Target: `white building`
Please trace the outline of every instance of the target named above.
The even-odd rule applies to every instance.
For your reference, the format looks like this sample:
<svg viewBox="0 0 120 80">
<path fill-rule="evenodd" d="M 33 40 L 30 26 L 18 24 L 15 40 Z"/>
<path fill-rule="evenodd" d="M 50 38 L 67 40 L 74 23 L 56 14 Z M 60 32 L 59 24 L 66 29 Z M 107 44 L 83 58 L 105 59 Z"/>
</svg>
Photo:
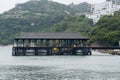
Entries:
<svg viewBox="0 0 120 80">
<path fill-rule="evenodd" d="M 105 15 L 111 15 L 109 14 L 114 15 L 114 12 L 120 10 L 120 0 L 106 0 L 106 1 L 100 4 L 98 4 L 92 5 L 91 10 L 92 13 L 90 14 L 86 14 L 87 17 L 93 19 L 93 22 L 96 23 L 100 18 L 100 16 Z"/>
</svg>

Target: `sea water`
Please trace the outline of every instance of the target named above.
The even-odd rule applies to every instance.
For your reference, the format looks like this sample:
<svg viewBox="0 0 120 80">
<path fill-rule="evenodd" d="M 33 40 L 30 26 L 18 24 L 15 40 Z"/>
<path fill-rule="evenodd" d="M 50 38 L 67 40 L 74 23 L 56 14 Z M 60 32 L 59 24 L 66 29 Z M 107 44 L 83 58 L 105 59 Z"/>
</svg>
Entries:
<svg viewBox="0 0 120 80">
<path fill-rule="evenodd" d="M 120 56 L 106 54 L 100 53 L 96 51 L 92 51 L 93 55 L 89 56 L 12 56 L 12 47 L 11 45 L 9 46 L 1 46 L 0 49 L 0 80 L 120 80 Z"/>
</svg>

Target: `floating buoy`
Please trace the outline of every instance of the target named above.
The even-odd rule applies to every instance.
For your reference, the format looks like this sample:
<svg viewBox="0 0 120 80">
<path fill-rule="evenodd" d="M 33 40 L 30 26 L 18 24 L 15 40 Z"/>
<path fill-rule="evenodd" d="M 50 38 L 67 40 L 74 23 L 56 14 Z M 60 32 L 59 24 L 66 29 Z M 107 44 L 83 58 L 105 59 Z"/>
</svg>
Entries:
<svg viewBox="0 0 120 80">
<path fill-rule="evenodd" d="M 54 47 L 56 48 L 53 48 L 54 51 L 58 51 L 58 48 Z"/>
</svg>

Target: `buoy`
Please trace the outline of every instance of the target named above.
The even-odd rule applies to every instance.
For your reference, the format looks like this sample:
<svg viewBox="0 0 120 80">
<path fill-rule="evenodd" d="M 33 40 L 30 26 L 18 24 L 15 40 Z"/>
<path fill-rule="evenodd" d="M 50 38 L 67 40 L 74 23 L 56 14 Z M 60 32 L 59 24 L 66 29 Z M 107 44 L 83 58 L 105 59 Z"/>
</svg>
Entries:
<svg viewBox="0 0 120 80">
<path fill-rule="evenodd" d="M 53 48 L 54 51 L 58 51 L 58 48 Z"/>
</svg>

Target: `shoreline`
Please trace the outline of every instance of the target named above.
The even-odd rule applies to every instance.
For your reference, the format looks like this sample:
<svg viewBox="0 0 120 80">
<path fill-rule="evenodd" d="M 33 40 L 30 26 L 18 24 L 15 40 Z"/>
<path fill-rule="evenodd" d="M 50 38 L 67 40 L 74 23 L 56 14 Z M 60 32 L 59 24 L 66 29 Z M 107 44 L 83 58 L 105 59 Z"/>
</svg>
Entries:
<svg viewBox="0 0 120 80">
<path fill-rule="evenodd" d="M 112 50 L 97 50 L 98 52 L 106 54 L 116 55 L 120 55 L 120 50 L 119 49 L 116 49 Z"/>
</svg>

